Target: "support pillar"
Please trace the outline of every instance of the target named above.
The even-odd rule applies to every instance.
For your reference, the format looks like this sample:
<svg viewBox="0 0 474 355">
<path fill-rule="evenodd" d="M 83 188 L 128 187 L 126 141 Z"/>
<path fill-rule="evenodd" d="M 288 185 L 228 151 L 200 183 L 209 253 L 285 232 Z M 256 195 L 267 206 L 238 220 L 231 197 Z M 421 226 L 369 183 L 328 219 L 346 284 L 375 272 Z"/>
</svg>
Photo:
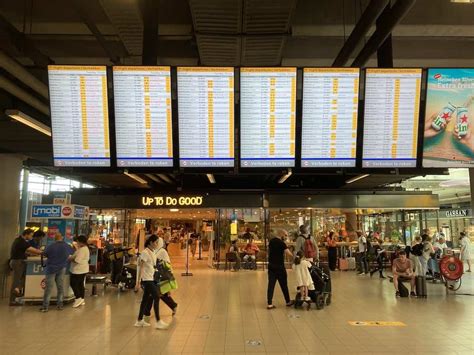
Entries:
<svg viewBox="0 0 474 355">
<path fill-rule="evenodd" d="M 22 191 L 21 195 L 20 208 L 20 215 L 19 217 L 20 221 L 19 230 L 22 231 L 24 230 L 26 225 L 28 212 L 28 192 L 29 174 L 29 170 L 25 168 L 23 171 Z"/>
<path fill-rule="evenodd" d="M 0 296 L 4 297 L 7 293 L 6 277 L 8 273 L 7 261 L 10 256 L 10 250 L 12 242 L 19 232 L 20 189 L 19 191 L 20 174 L 23 164 L 23 157 L 17 155 L 5 154 L 0 154 L 0 244 Z"/>
</svg>

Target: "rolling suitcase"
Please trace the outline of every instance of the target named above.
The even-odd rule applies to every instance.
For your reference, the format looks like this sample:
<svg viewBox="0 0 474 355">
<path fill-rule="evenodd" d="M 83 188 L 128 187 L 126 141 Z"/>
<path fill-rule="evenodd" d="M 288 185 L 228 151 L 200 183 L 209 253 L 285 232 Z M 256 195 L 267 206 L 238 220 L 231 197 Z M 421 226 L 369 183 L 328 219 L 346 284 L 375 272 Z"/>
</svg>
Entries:
<svg viewBox="0 0 474 355">
<path fill-rule="evenodd" d="M 416 287 L 416 291 L 417 297 L 424 298 L 428 297 L 427 296 L 426 285 L 426 277 L 418 276 L 416 276 L 416 284 L 415 282 Z"/>
<path fill-rule="evenodd" d="M 349 257 L 348 259 L 347 257 L 348 265 L 348 270 L 355 270 L 356 268 L 356 262 L 355 257 Z"/>
<path fill-rule="evenodd" d="M 339 258 L 339 270 L 343 271 L 347 271 L 349 268 L 348 259 L 344 258 Z"/>
</svg>

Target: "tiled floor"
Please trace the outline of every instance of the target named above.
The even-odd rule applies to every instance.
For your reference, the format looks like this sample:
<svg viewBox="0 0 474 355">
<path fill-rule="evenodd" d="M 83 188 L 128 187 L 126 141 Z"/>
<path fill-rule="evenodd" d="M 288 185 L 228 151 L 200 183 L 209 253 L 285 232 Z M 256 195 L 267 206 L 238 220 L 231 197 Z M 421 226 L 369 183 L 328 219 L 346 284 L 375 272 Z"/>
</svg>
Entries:
<svg viewBox="0 0 474 355">
<path fill-rule="evenodd" d="M 269 311 L 265 309 L 266 272 L 260 271 L 223 272 L 207 269 L 204 261 L 193 264 L 194 277 L 179 278 L 180 288 L 174 295 L 179 304 L 179 311 L 168 331 L 159 331 L 152 328 L 133 328 L 141 297 L 131 292 L 119 294 L 115 288 L 108 289 L 105 296 L 87 298 L 85 307 L 78 309 L 67 308 L 61 312 L 53 310 L 45 314 L 39 313 L 36 306 L 9 308 L 5 300 L 0 301 L 0 354 L 116 354 L 174 354 L 178 353 L 199 354 L 233 354 L 256 353 L 287 354 L 329 354 L 380 353 L 421 354 L 435 353 L 444 354 L 474 354 L 474 296 L 446 296 L 443 286 L 429 284 L 429 299 L 394 299 L 393 285 L 386 280 L 357 276 L 352 272 L 333 272 L 333 304 L 321 311 L 305 311 L 285 308 L 278 285 L 275 294 L 275 310 Z M 407 327 L 358 327 L 347 324 L 352 320 L 403 321 Z M 474 277 L 467 274 L 462 292 L 474 293 Z M 170 310 L 162 305 L 162 314 L 165 321 L 172 321 Z M 247 340 L 261 341 L 259 346 L 246 345 Z"/>
</svg>

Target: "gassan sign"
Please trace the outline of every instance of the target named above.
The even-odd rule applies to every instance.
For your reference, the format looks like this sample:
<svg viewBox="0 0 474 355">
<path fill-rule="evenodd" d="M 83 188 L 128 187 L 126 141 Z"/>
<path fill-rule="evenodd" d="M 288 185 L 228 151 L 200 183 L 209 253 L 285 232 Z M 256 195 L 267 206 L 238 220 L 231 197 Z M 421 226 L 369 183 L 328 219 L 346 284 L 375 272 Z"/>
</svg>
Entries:
<svg viewBox="0 0 474 355">
<path fill-rule="evenodd" d="M 456 218 L 471 217 L 472 214 L 470 209 L 452 209 L 448 210 L 440 211 L 446 218 Z"/>
<path fill-rule="evenodd" d="M 141 205 L 147 207 L 184 207 L 199 206 L 203 205 L 204 200 L 203 196 L 141 196 Z"/>
</svg>

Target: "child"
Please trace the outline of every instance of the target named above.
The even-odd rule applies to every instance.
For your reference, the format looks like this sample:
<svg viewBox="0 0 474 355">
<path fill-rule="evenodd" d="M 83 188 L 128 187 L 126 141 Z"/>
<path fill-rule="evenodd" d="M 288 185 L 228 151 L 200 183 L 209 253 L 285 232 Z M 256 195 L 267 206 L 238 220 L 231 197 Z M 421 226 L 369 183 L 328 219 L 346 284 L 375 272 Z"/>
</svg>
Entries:
<svg viewBox="0 0 474 355">
<path fill-rule="evenodd" d="M 294 267 L 296 278 L 297 285 L 299 288 L 301 296 L 301 300 L 308 302 L 311 300 L 308 294 L 308 289 L 314 289 L 313 283 L 309 269 L 312 265 L 304 256 L 303 251 L 299 251 L 296 255 L 294 262 Z"/>
</svg>

